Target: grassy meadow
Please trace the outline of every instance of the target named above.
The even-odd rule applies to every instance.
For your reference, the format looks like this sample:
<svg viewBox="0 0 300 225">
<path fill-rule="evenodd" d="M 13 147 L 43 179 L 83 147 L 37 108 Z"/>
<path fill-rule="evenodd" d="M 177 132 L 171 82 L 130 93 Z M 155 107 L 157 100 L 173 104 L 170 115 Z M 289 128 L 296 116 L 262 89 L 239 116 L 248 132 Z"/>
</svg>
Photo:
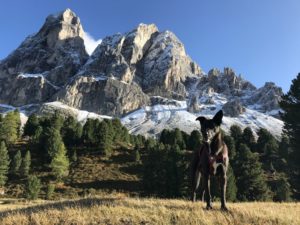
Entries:
<svg viewBox="0 0 300 225">
<path fill-rule="evenodd" d="M 191 224 L 195 225 L 200 224 L 268 224 L 300 224 L 300 203 L 282 203 L 264 202 L 242 203 L 228 203 L 229 212 L 224 212 L 220 210 L 220 205 L 218 202 L 214 204 L 214 209 L 209 211 L 205 210 L 205 204 L 202 202 L 193 203 L 185 200 L 172 200 L 152 199 L 132 198 L 126 197 L 121 194 L 115 194 L 115 195 L 103 197 L 94 197 L 60 201 L 12 202 L 5 202 L 0 205 L 0 224 L 3 225 L 43 224 L 47 225 L 54 224 L 66 224 L 70 225 L 79 224 L 148 224 Z"/>
</svg>

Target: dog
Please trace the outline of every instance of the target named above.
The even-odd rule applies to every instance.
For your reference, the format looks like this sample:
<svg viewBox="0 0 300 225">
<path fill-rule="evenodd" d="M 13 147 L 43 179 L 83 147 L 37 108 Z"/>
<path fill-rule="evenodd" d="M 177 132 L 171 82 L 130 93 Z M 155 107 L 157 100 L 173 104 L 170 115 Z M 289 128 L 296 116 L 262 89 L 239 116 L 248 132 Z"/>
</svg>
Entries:
<svg viewBox="0 0 300 225">
<path fill-rule="evenodd" d="M 227 177 L 226 175 L 228 167 L 229 161 L 228 152 L 228 148 L 223 139 L 221 131 L 220 126 L 222 122 L 223 115 L 223 111 L 221 110 L 216 113 L 212 120 L 201 116 L 196 119 L 196 121 L 199 121 L 201 126 L 201 131 L 204 142 L 199 150 L 195 152 L 194 160 L 192 166 L 192 201 L 196 202 L 196 192 L 200 184 L 200 180 L 203 182 L 205 195 L 206 204 L 206 209 L 212 209 L 210 187 L 210 176 L 219 176 L 221 183 L 222 190 L 221 193 L 221 209 L 227 211 L 226 202 L 226 193 Z"/>
</svg>

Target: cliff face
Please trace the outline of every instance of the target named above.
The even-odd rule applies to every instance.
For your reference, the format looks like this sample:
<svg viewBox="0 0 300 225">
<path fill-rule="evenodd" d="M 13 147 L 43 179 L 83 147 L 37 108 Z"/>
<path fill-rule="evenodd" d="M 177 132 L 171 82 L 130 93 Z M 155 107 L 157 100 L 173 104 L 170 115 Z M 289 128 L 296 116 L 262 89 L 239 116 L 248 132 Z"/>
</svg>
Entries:
<svg viewBox="0 0 300 225">
<path fill-rule="evenodd" d="M 3 102 L 18 106 L 31 103 L 40 103 L 49 100 L 56 91 L 67 82 L 70 77 L 74 75 L 86 60 L 88 56 L 85 49 L 82 37 L 84 32 L 79 19 L 71 10 L 68 9 L 56 15 L 49 15 L 39 32 L 26 38 L 20 46 L 1 62 L 0 67 L 0 96 L 1 102 Z"/>
<path fill-rule="evenodd" d="M 187 100 L 187 110 L 193 113 L 201 113 L 201 104 L 205 103 L 214 104 L 214 94 L 225 96 L 228 103 L 225 107 L 227 114 L 234 117 L 245 112 L 244 107 L 255 107 L 263 112 L 279 109 L 278 102 L 282 93 L 281 89 L 270 83 L 259 89 L 241 77 L 236 75 L 232 69 L 226 68 L 222 72 L 214 68 L 206 75 L 196 63 L 186 54 L 184 46 L 176 36 L 170 31 L 161 31 L 153 24 L 141 24 L 131 31 L 123 34 L 117 34 L 104 38 L 90 57 L 86 52 L 83 39 L 84 33 L 80 20 L 71 10 L 68 9 L 55 15 L 48 16 L 42 28 L 35 34 L 30 36 L 14 51 L 6 58 L 0 62 L 0 103 L 16 106 L 21 106 L 31 104 L 41 104 L 52 101 L 59 101 L 75 108 L 112 116 L 121 116 L 139 108 L 155 104 L 168 104 L 174 100 Z M 165 98 L 170 100 L 161 100 Z"/>
<path fill-rule="evenodd" d="M 130 84 L 111 78 L 103 78 L 87 76 L 79 76 L 69 85 L 65 88 L 60 91 L 56 97 L 56 99 L 72 107 L 82 109 L 104 115 L 110 115 L 115 116 L 122 115 L 146 105 L 149 103 L 149 97 L 143 93 L 140 87 L 134 83 Z"/>
</svg>

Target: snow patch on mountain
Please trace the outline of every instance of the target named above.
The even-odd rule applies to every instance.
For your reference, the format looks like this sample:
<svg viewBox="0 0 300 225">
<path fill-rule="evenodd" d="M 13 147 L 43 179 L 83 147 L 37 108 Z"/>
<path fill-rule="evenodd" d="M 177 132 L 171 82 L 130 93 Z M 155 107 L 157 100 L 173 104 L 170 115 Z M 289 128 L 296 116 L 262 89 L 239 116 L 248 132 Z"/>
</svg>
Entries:
<svg viewBox="0 0 300 225">
<path fill-rule="evenodd" d="M 66 105 L 60 102 L 56 101 L 57 102 L 52 102 L 44 103 L 43 106 L 45 107 L 52 108 L 58 110 L 65 110 L 70 113 L 77 118 L 78 121 L 83 123 L 89 118 L 102 120 L 105 119 L 112 119 L 112 117 L 103 115 L 95 114 L 97 113 L 90 112 L 83 110 L 76 109 Z"/>
<path fill-rule="evenodd" d="M 188 133 L 196 129 L 200 129 L 200 123 L 195 119 L 199 116 L 204 116 L 211 119 L 223 106 L 227 101 L 225 97 L 218 94 L 211 96 L 215 104 L 205 104 L 208 98 L 203 95 L 200 99 L 200 113 L 191 113 L 187 111 L 186 101 L 177 101 L 178 104 L 174 105 L 160 105 L 148 106 L 138 110 L 126 116 L 121 119 L 122 123 L 128 128 L 131 133 L 136 134 L 142 134 L 146 136 L 158 136 L 163 129 L 173 129 L 178 128 Z M 243 128 L 249 127 L 255 132 L 262 128 L 269 130 L 274 135 L 279 138 L 281 134 L 283 125 L 282 121 L 271 116 L 245 107 L 245 112 L 237 117 L 224 116 L 223 119 L 222 128 L 225 132 L 229 132 L 231 125 L 237 125 Z"/>
<path fill-rule="evenodd" d="M 31 78 L 39 78 L 43 80 L 57 90 L 58 90 L 61 88 L 55 85 L 47 79 L 46 78 L 48 73 L 46 72 L 42 73 L 44 74 L 36 74 L 22 73 L 17 76 L 17 77 L 22 79 Z"/>
</svg>

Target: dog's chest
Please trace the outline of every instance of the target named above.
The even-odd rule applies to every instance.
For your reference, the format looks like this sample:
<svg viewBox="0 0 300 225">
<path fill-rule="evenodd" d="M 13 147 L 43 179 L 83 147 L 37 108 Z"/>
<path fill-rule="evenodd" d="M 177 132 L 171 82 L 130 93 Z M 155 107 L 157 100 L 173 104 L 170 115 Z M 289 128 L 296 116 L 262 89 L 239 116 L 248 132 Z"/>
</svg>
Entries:
<svg viewBox="0 0 300 225">
<path fill-rule="evenodd" d="M 209 166 L 210 174 L 212 175 L 216 175 L 217 171 L 217 169 L 219 166 L 223 166 L 225 161 L 225 160 L 222 154 L 215 156 L 209 156 Z"/>
</svg>

